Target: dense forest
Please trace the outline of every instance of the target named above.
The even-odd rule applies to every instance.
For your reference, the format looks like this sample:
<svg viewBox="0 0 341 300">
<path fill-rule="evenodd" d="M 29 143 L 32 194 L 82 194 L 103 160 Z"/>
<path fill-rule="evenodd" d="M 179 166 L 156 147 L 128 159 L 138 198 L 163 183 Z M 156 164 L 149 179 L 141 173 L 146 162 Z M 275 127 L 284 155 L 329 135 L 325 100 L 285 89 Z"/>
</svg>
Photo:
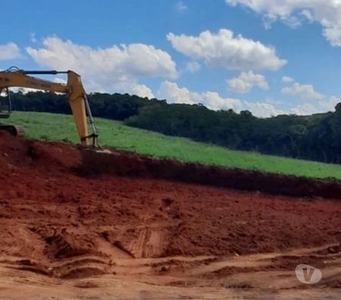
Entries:
<svg viewBox="0 0 341 300">
<path fill-rule="evenodd" d="M 155 131 L 169 135 L 186 137 L 198 141 L 219 145 L 233 149 L 244 150 L 276 155 L 334 163 L 341 163 L 341 103 L 337 105 L 334 112 L 309 116 L 282 115 L 269 118 L 257 118 L 248 111 L 237 113 L 232 110 L 224 111 L 212 111 L 201 105 L 175 104 L 167 104 L 165 100 L 150 99 L 124 94 L 111 94 L 96 93 L 88 95 L 93 116 L 124 121 L 127 125 Z M 70 109 L 64 95 L 58 95 L 53 93 L 33 92 L 25 94 L 19 92 L 12 94 L 12 110 L 47 112 L 70 114 Z"/>
</svg>

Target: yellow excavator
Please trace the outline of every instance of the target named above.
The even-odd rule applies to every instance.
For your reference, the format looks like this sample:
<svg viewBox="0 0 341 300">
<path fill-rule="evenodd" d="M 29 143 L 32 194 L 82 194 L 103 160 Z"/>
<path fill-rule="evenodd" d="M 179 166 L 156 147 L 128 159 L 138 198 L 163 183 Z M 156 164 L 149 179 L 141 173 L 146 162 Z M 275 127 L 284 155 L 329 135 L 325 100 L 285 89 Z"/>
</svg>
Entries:
<svg viewBox="0 0 341 300">
<path fill-rule="evenodd" d="M 80 140 L 81 146 L 87 147 L 91 146 L 95 148 L 99 146 L 97 140 L 98 136 L 94 120 L 92 115 L 87 97 L 80 76 L 73 71 L 37 71 L 21 70 L 15 67 L 12 67 L 4 71 L 0 71 L 0 94 L 7 91 L 7 98 L 2 98 L 2 102 L 6 99 L 2 106 L 0 104 L 0 118 L 9 118 L 12 110 L 10 94 L 8 89 L 11 87 L 20 87 L 31 88 L 65 94 L 67 97 L 74 119 Z M 67 74 L 67 82 L 66 84 L 54 82 L 34 77 L 29 75 L 56 75 L 59 74 Z M 17 135 L 21 133 L 21 130 L 16 126 L 12 125 L 0 124 L 0 130 L 5 130 L 13 135 Z M 88 133 L 88 120 L 91 128 L 91 134 Z"/>
</svg>

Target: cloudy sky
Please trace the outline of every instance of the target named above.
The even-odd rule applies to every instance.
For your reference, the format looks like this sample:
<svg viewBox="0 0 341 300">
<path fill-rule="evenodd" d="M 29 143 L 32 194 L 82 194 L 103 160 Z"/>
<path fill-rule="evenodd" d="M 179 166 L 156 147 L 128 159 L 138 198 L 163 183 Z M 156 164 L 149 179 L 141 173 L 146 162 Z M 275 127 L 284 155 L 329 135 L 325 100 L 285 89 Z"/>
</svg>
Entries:
<svg viewBox="0 0 341 300">
<path fill-rule="evenodd" d="M 0 42 L 0 69 L 6 69 L 13 65 L 23 69 L 42 69 L 73 70 L 81 74 L 87 92 L 129 93 L 151 98 L 167 99 L 168 103 L 201 103 L 212 109 L 250 110 L 254 115 L 264 117 L 285 113 L 304 115 L 320 112 L 333 111 L 341 95 L 341 0 L 172 0 L 72 0 L 47 1 L 41 0 L 12 0 L 1 3 L 2 14 Z"/>
</svg>

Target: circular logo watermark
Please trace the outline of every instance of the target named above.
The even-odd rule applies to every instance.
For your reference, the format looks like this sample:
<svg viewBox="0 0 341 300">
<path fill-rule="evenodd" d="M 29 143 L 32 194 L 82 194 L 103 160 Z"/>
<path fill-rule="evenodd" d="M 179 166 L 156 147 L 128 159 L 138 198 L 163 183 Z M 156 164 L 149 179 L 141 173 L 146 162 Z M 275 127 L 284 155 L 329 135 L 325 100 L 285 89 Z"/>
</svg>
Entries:
<svg viewBox="0 0 341 300">
<path fill-rule="evenodd" d="M 297 278 L 301 283 L 306 284 L 315 284 L 319 282 L 322 278 L 322 272 L 318 269 L 309 265 L 303 264 L 297 265 L 295 272 Z"/>
</svg>

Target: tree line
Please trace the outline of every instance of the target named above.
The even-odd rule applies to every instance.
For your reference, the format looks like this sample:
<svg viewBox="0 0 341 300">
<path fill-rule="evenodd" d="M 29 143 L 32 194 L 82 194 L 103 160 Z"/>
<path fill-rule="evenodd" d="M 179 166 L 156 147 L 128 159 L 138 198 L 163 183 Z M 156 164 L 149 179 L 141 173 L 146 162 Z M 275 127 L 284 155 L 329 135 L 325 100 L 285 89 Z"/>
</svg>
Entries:
<svg viewBox="0 0 341 300">
<path fill-rule="evenodd" d="M 196 105 L 180 104 L 167 104 L 166 100 L 149 99 L 127 94 L 120 94 L 92 93 L 88 97 L 93 116 L 123 121 L 127 125 L 159 132 L 168 135 L 186 137 L 197 141 L 209 143 L 237 150 L 253 151 L 261 153 L 333 163 L 341 163 L 341 102 L 335 107 L 336 111 L 308 116 L 284 115 L 267 118 L 257 118 L 248 111 L 237 113 L 232 110 L 213 111 L 200 104 Z M 69 106 L 64 95 L 58 95 L 54 93 L 32 92 L 25 94 L 18 92 L 12 94 L 12 104 L 13 110 L 24 111 L 31 111 L 70 114 Z"/>
</svg>

